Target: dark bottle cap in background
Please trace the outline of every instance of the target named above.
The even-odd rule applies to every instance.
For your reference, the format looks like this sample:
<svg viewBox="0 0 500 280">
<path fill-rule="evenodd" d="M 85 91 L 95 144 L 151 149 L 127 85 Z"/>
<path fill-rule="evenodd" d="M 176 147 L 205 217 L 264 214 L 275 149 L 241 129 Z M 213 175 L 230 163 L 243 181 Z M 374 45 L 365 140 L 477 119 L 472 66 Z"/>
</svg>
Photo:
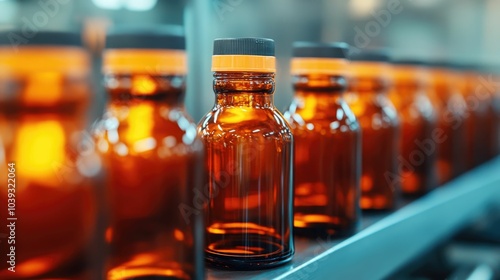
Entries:
<svg viewBox="0 0 500 280">
<path fill-rule="evenodd" d="M 265 38 L 220 38 L 214 40 L 213 55 L 244 55 L 267 56 L 275 56 L 275 44 L 274 40 Z"/>
<path fill-rule="evenodd" d="M 426 65 L 433 68 L 454 68 L 452 62 L 445 60 L 434 60 L 426 62 Z"/>
<path fill-rule="evenodd" d="M 129 27 L 125 26 L 110 29 L 106 37 L 106 49 L 162 49 L 185 50 L 185 38 L 182 27 L 178 26 Z"/>
<path fill-rule="evenodd" d="M 6 31 L 0 32 L 0 46 L 5 46 L 10 45 L 14 47 L 31 46 L 68 46 L 81 47 L 82 43 L 81 34 L 73 32 L 55 31 L 39 31 L 33 33 L 28 36 L 23 31 L 19 30 L 13 30 L 11 31 Z"/>
<path fill-rule="evenodd" d="M 293 57 L 299 57 L 322 58 L 335 58 L 346 59 L 348 58 L 349 46 L 347 43 L 340 42 L 336 43 L 329 43 L 307 42 L 295 42 L 293 45 Z"/>
<path fill-rule="evenodd" d="M 408 59 L 405 58 L 401 59 L 391 59 L 391 61 L 390 62 L 395 65 L 401 65 L 418 66 L 426 66 L 429 64 L 425 62 L 426 61 L 415 59 Z"/>
<path fill-rule="evenodd" d="M 390 58 L 387 50 L 383 49 L 362 49 L 364 50 L 359 50 L 351 53 L 349 58 L 353 61 L 357 61 L 376 62 L 389 62 Z"/>
</svg>

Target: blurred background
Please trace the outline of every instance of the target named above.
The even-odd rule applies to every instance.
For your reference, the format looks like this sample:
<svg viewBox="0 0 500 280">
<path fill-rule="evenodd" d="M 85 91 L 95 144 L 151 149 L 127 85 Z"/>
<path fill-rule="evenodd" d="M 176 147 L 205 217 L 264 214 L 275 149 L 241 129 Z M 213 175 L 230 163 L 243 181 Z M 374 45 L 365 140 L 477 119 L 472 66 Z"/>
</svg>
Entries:
<svg viewBox="0 0 500 280">
<path fill-rule="evenodd" d="M 292 43 L 297 40 L 334 41 L 345 41 L 351 44 L 354 50 L 369 47 L 388 47 L 395 56 L 429 59 L 448 59 L 458 62 L 476 62 L 494 64 L 499 61 L 500 38 L 495 27 L 500 25 L 500 18 L 496 15 L 500 8 L 500 1 L 492 0 L 319 0 L 312 1 L 295 0 L 98 0 L 0 0 L 0 29 L 18 28 L 32 30 L 63 30 L 82 31 L 87 46 L 95 55 L 95 69 L 96 98 L 91 115 L 96 119 L 103 110 L 106 98 L 100 86 L 100 53 L 104 44 L 104 35 L 107 28 L 114 25 L 128 25 L 173 24 L 185 26 L 190 64 L 186 102 L 190 114 L 198 121 L 213 105 L 214 96 L 211 90 L 212 76 L 210 69 L 212 40 L 219 37 L 242 37 L 249 36 L 268 37 L 276 40 L 278 61 L 277 88 L 275 96 L 276 106 L 283 111 L 293 97 L 289 74 L 289 61 Z"/>
<path fill-rule="evenodd" d="M 275 95 L 276 106 L 282 111 L 289 105 L 293 94 L 289 72 L 289 64 L 293 41 L 344 41 L 353 46 L 353 51 L 364 48 L 381 47 L 388 48 L 394 57 L 430 60 L 448 60 L 460 63 L 477 63 L 491 66 L 500 65 L 500 38 L 497 27 L 500 27 L 500 1 L 495 0 L 263 0 L 0 0 L 0 30 L 18 29 L 22 32 L 35 33 L 40 30 L 64 30 L 81 32 L 87 48 L 93 55 L 93 79 L 95 96 L 90 115 L 92 122 L 100 117 L 106 104 L 107 97 L 102 86 L 101 57 L 106 29 L 112 26 L 170 24 L 180 25 L 185 28 L 189 60 L 189 72 L 185 105 L 196 122 L 213 106 L 212 73 L 210 69 L 213 39 L 223 37 L 267 37 L 276 40 L 276 55 L 278 59 L 277 88 Z M 418 269 L 403 269 L 394 273 L 390 279 L 443 279 L 447 275 L 457 274 L 456 279 L 494 279 L 490 278 L 468 278 L 477 271 L 484 274 L 484 263 L 497 270 L 489 274 L 500 275 L 500 210 L 496 207 L 439 246 L 429 249 L 426 254 L 408 265 Z"/>
</svg>

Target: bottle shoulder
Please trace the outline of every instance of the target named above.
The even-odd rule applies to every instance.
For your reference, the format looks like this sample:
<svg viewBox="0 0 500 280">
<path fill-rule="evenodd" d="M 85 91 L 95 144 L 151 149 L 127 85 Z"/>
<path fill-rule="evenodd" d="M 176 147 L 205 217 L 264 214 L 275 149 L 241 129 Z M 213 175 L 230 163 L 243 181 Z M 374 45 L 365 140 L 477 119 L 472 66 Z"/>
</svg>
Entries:
<svg viewBox="0 0 500 280">
<path fill-rule="evenodd" d="M 329 104 L 325 107 L 312 106 L 301 103 L 301 100 L 294 99 L 288 109 L 284 114 L 285 117 L 294 131 L 299 130 L 322 131 L 322 132 L 329 131 L 333 133 L 340 131 L 356 131 L 360 130 L 357 118 L 347 103 L 343 98 L 339 98 Z"/>
<path fill-rule="evenodd" d="M 104 115 L 94 126 L 93 133 L 96 140 L 97 144 L 101 151 L 113 150 L 119 154 L 128 154 L 132 153 L 139 154 L 145 152 L 158 151 L 162 151 L 166 154 L 175 150 L 178 155 L 201 151 L 201 146 L 199 138 L 197 137 L 196 126 L 183 107 L 172 107 L 164 106 L 152 107 L 140 106 L 125 106 L 117 108 L 108 108 Z"/>
<path fill-rule="evenodd" d="M 367 96 L 361 96 L 354 93 L 346 95 L 346 100 L 352 110 L 358 119 L 358 120 L 363 130 L 369 128 L 376 130 L 387 128 L 398 128 L 400 120 L 396 109 L 387 94 L 375 94 Z"/>
<path fill-rule="evenodd" d="M 241 140 L 250 138 L 275 139 L 279 139 L 287 141 L 292 141 L 292 133 L 288 123 L 278 109 L 274 107 L 257 108 L 251 107 L 227 107 L 215 106 L 211 111 L 204 116 L 198 125 L 198 133 L 203 140 L 216 140 L 223 137 L 237 138 Z"/>
</svg>

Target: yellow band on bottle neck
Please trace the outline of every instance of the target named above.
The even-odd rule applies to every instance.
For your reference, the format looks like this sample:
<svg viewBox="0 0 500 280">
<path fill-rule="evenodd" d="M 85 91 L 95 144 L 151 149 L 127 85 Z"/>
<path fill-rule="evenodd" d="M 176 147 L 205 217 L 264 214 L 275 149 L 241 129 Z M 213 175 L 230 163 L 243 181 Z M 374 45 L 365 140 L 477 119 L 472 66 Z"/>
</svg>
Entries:
<svg viewBox="0 0 500 280">
<path fill-rule="evenodd" d="M 181 50 L 165 50 L 143 49 L 111 49 L 105 51 L 103 57 L 103 74 L 124 74 L 137 73 L 155 75 L 185 75 L 187 72 L 187 59 L 185 51 Z"/>
<path fill-rule="evenodd" d="M 425 68 L 419 66 L 407 65 L 396 65 L 391 67 L 392 78 L 395 83 L 401 82 L 399 83 L 416 82 L 425 84 L 429 83 L 430 76 L 429 71 Z"/>
<path fill-rule="evenodd" d="M 381 62 L 375 62 L 355 61 L 350 63 L 351 74 L 354 78 L 385 79 L 390 79 L 390 71 L 391 71 L 390 67 L 387 63 Z"/>
<path fill-rule="evenodd" d="M 212 55 L 212 72 L 253 72 L 272 73 L 276 73 L 276 60 L 274 56 L 265 56 L 243 55 Z"/>
<path fill-rule="evenodd" d="M 11 75 L 27 75 L 41 73 L 59 73 L 70 76 L 86 76 L 90 71 L 90 58 L 86 51 L 82 48 L 74 47 L 42 46 L 28 46 L 21 47 L 16 51 L 9 47 L 0 47 L 0 67 L 6 70 L 4 74 L 8 73 Z"/>
<path fill-rule="evenodd" d="M 293 58 L 291 62 L 291 75 L 317 74 L 333 75 L 346 76 L 349 72 L 349 64 L 346 59 L 332 58 Z"/>
</svg>

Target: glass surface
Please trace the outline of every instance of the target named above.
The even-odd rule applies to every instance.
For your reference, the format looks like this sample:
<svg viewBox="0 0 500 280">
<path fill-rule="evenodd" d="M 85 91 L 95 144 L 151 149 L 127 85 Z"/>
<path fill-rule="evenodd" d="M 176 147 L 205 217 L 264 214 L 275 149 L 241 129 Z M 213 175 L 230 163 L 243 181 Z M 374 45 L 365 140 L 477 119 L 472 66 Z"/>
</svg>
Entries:
<svg viewBox="0 0 500 280">
<path fill-rule="evenodd" d="M 398 158 L 399 152 L 399 137 L 400 139 L 399 122 L 397 113 L 387 94 L 387 84 L 383 79 L 373 78 L 359 78 L 353 77 L 350 81 L 350 85 L 349 94 L 346 95 L 346 100 L 356 116 L 361 126 L 362 132 L 362 145 L 361 208 L 365 210 L 387 210 L 395 207 L 397 198 L 400 191 L 400 178 Z"/>
<path fill-rule="evenodd" d="M 5 261 L 0 264 L 0 279 L 87 279 L 100 277 L 101 254 L 95 254 L 99 246 L 99 231 L 102 220 L 97 217 L 99 206 L 99 190 L 101 186 L 101 161 L 94 149 L 92 141 L 86 129 L 87 120 L 86 116 L 90 95 L 89 82 L 84 74 L 71 75 L 69 70 L 80 70 L 82 65 L 66 64 L 67 72 L 50 70 L 44 71 L 42 65 L 37 64 L 38 70 L 30 70 L 30 64 L 26 64 L 22 72 L 15 69 L 21 64 L 30 62 L 24 50 L 20 50 L 19 57 L 11 57 L 17 65 L 3 65 L 10 71 L 0 73 L 0 180 L 11 185 L 0 188 L 0 203 L 2 207 L 3 219 L 10 218 L 8 224 L 14 223 L 14 227 L 8 229 L 10 240 L 2 239 L 1 255 L 15 254 L 15 274 L 7 269 L 12 265 Z M 50 50 L 46 49 L 39 52 L 40 59 L 55 56 Z M 11 210 L 7 211 L 12 202 Z"/>
<path fill-rule="evenodd" d="M 208 184 L 210 196 L 206 220 L 206 257 L 211 265 L 227 268 L 240 269 L 257 269 L 279 265 L 291 259 L 294 251 L 292 227 L 293 211 L 292 189 L 293 185 L 293 137 L 288 125 L 279 111 L 273 106 L 274 74 L 260 73 L 227 73 L 219 72 L 215 74 L 214 89 L 216 96 L 215 106 L 200 122 L 198 130 L 206 149 L 207 168 L 209 179 Z"/>
<path fill-rule="evenodd" d="M 421 195 L 437 187 L 437 145 L 434 134 L 437 127 L 437 114 L 431 101 L 425 93 L 425 87 L 415 75 L 415 80 L 395 81 L 389 96 L 398 113 L 401 124 L 401 156 L 405 164 L 402 164 L 401 183 L 402 193 L 408 195 Z"/>
<path fill-rule="evenodd" d="M 203 158 L 203 148 L 197 136 L 195 125 L 185 111 L 182 102 L 184 91 L 184 77 L 175 75 L 171 76 L 134 74 L 128 75 L 106 75 L 105 83 L 110 99 L 104 116 L 97 126 L 95 132 L 96 144 L 104 159 L 107 172 L 107 203 L 110 214 L 105 236 L 109 249 L 109 256 L 106 262 L 107 279 L 142 279 L 146 277 L 159 277 L 159 279 L 203 279 L 202 255 L 203 249 L 198 233 L 204 231 L 201 223 L 203 216 L 203 196 L 198 204 L 195 199 L 201 190 Z"/>
<path fill-rule="evenodd" d="M 466 141 L 467 137 L 466 130 L 467 114 L 465 101 L 452 77 L 449 73 L 441 72 L 446 70 L 435 70 L 433 73 L 434 78 L 431 87 L 430 98 L 433 99 L 438 113 L 438 128 L 441 135 L 438 147 L 438 170 L 439 186 L 454 178 L 466 170 Z"/>
<path fill-rule="evenodd" d="M 320 236 L 344 236 L 353 233 L 356 229 L 360 216 L 360 188 L 359 184 L 361 171 L 361 129 L 354 115 L 342 96 L 346 89 L 346 82 L 344 77 L 324 75 L 304 75 L 294 77 L 295 96 L 285 116 L 291 127 L 295 140 L 294 193 L 294 219 L 295 233 L 313 238 Z"/>
</svg>

